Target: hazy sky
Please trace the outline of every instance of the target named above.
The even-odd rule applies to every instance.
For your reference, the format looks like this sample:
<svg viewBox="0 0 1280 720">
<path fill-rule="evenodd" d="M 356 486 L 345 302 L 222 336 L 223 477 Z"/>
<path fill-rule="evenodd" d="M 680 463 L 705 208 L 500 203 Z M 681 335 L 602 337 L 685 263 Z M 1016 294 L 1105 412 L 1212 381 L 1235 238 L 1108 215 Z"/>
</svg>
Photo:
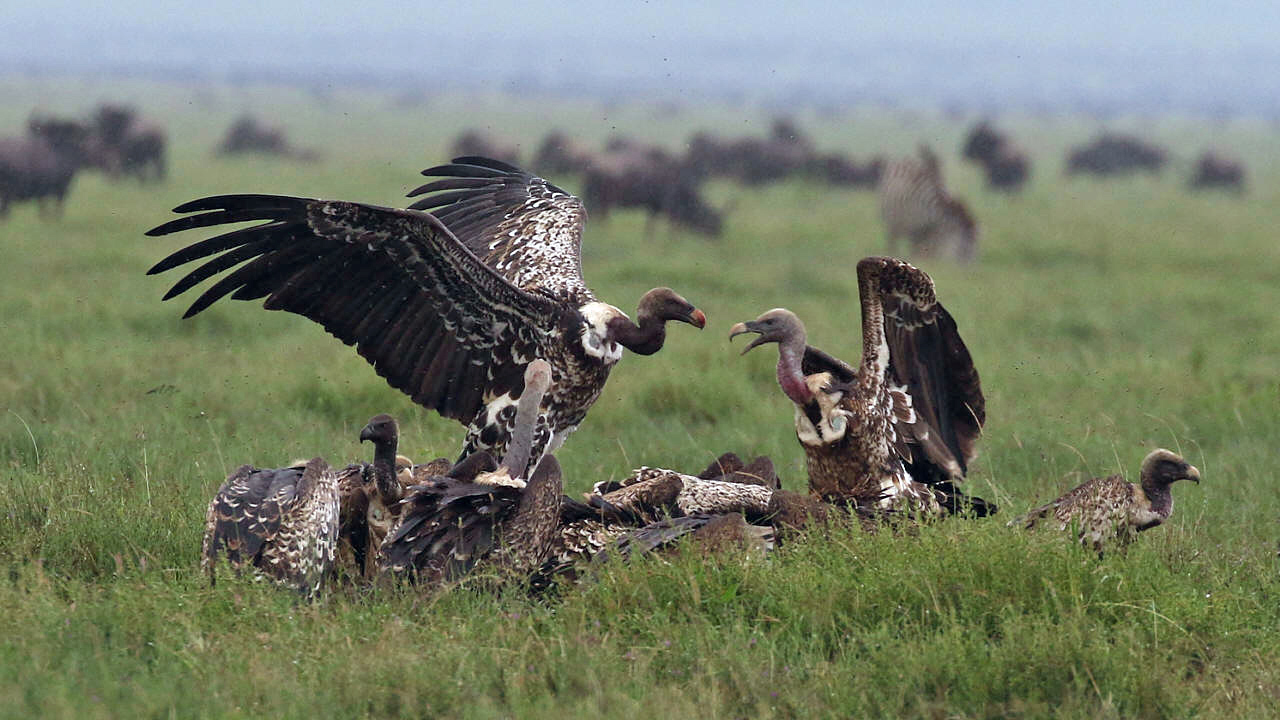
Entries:
<svg viewBox="0 0 1280 720">
<path fill-rule="evenodd" d="M 800 83 L 867 88 L 932 86 L 954 73 L 958 87 L 982 87 L 987 80 L 1008 88 L 1091 86 L 1113 81 L 1155 89 L 1184 82 L 1212 93 L 1237 83 L 1241 92 L 1268 93 L 1277 85 L 1275 60 L 1280 59 L 1280 2 L 1225 0 L 1202 2 L 999 1 L 852 3 L 797 1 L 767 3 L 719 0 L 704 2 L 442 2 L 246 0 L 118 0 L 112 3 L 44 0 L 0 3 L 0 66 L 42 69 L 127 69 L 223 72 L 251 70 L 470 78 L 535 78 L 546 84 L 601 83 L 617 77 L 690 88 L 732 83 L 777 89 Z M 1264 87 L 1249 89 L 1250 75 Z"/>
</svg>

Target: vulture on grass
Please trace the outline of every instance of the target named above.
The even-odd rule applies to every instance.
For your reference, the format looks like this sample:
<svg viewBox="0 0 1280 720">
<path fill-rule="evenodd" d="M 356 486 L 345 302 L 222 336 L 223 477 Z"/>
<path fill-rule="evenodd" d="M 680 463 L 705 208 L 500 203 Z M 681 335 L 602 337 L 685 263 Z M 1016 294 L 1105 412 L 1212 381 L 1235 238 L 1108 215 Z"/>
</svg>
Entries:
<svg viewBox="0 0 1280 720">
<path fill-rule="evenodd" d="M 456 466 L 449 476 L 438 476 L 411 488 L 400 512 L 400 522 L 387 537 L 379 550 L 379 564 L 383 570 L 408 574 L 424 584 L 434 585 L 459 579 L 483 561 L 519 575 L 531 573 L 541 565 L 559 523 L 562 485 L 560 468 L 553 455 L 546 455 L 526 481 L 525 474 L 543 396 L 550 392 L 552 373 L 550 365 L 539 359 L 527 364 L 523 393 L 516 407 L 514 436 L 501 466 L 494 469 L 491 456 L 482 450 Z"/>
<path fill-rule="evenodd" d="M 194 302 L 184 317 L 194 316 L 222 297 L 244 300 L 266 299 L 263 307 L 307 316 L 360 353 L 386 381 L 421 405 L 469 425 L 461 458 L 483 449 L 505 456 L 526 366 L 535 356 L 551 363 L 554 385 L 546 397 L 528 466 L 515 472 L 523 477 L 545 453 L 554 452 L 582 421 L 625 348 L 644 356 L 659 351 L 665 342 L 665 322 L 675 320 L 703 328 L 706 316 L 669 288 L 652 289 L 641 298 L 634 323 L 618 308 L 598 300 L 582 279 L 579 243 L 586 214 L 580 200 L 545 180 L 489 158 L 463 157 L 423 172 L 438 179 L 414 190 L 410 195 L 428 194 L 406 211 L 357 203 L 267 195 L 226 195 L 195 200 L 174 209 L 189 214 L 148 231 L 153 236 L 251 221 L 259 224 L 226 232 L 172 253 L 147 271 L 150 275 L 192 263 L 198 264 L 165 294 L 167 300 L 233 267 Z"/>
<path fill-rule="evenodd" d="M 1177 454 L 1165 449 L 1157 449 L 1148 454 L 1141 465 L 1139 483 L 1128 482 L 1120 475 L 1088 480 L 1050 503 L 1041 506 L 1010 522 L 1032 529 L 1042 519 L 1052 517 L 1052 521 L 1060 531 L 1076 526 L 1080 542 L 1101 554 L 1105 545 L 1113 541 L 1120 549 L 1130 543 L 1138 533 L 1160 525 L 1170 517 L 1173 505 L 1170 485 L 1179 480 L 1187 479 L 1199 484 L 1201 478 L 1199 470 Z"/>
<path fill-rule="evenodd" d="M 320 457 L 307 462 L 281 469 L 259 469 L 246 464 L 231 474 L 220 488 L 208 507 L 202 549 L 201 567 L 215 580 L 215 566 L 221 553 L 238 572 L 249 564 L 261 575 L 296 589 L 307 597 L 315 596 L 333 564 L 339 529 L 339 502 L 338 477 Z"/>
<path fill-rule="evenodd" d="M 340 517 L 339 545 L 337 565 L 340 569 L 353 568 L 356 575 L 371 577 L 375 568 L 374 557 L 382 541 L 398 520 L 401 500 L 407 488 L 413 484 L 412 475 L 414 468 L 412 461 L 398 453 L 398 424 L 389 414 L 378 414 L 360 432 L 360 442 L 369 441 L 374 445 L 374 462 L 352 464 L 339 473 Z"/>
<path fill-rule="evenodd" d="M 978 498 L 965 496 L 957 488 L 974 456 L 985 418 L 984 400 L 977 371 L 949 313 L 936 299 L 932 278 L 908 263 L 894 258 L 874 257 L 861 260 L 857 266 L 862 322 L 862 358 L 857 368 L 807 344 L 803 323 L 790 311 L 776 308 L 731 329 L 730 338 L 747 332 L 760 334 L 743 352 L 766 343 L 778 343 L 777 377 L 783 391 L 795 405 L 795 428 L 806 455 L 810 492 L 825 500 L 874 508 L 904 508 L 928 513 L 969 511 L 979 515 L 993 514 L 997 507 Z"/>
</svg>

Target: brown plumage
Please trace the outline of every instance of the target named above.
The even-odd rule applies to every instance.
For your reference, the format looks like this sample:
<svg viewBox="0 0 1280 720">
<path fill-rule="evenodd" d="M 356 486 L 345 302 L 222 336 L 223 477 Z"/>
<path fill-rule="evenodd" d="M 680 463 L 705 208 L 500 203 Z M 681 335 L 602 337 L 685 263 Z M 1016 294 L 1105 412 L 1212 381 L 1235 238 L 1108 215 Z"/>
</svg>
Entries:
<svg viewBox="0 0 1280 720">
<path fill-rule="evenodd" d="M 341 507 L 338 557 L 338 570 L 369 578 L 376 568 L 375 558 L 377 550 L 385 537 L 398 522 L 402 498 L 407 488 L 413 484 L 413 462 L 398 453 L 398 425 L 390 415 L 381 414 L 372 418 L 360 433 L 360 442 L 369 441 L 375 446 L 373 463 L 356 463 L 339 472 L 338 483 Z"/>
<path fill-rule="evenodd" d="M 1177 454 L 1165 449 L 1157 449 L 1147 455 L 1141 466 L 1139 483 L 1126 482 L 1121 475 L 1090 479 L 1050 503 L 1041 506 L 1010 522 L 1010 526 L 1020 524 L 1027 528 L 1034 528 L 1040 520 L 1052 517 L 1052 523 L 1061 531 L 1073 526 L 1077 528 L 1080 542 L 1100 553 L 1110 543 L 1121 549 L 1132 541 L 1138 533 L 1160 525 L 1171 516 L 1173 504 L 1170 485 L 1179 480 L 1187 479 L 1200 484 L 1200 471 Z"/>
<path fill-rule="evenodd" d="M 262 575 L 293 588 L 310 597 L 318 592 L 334 561 L 339 522 L 339 497 L 337 476 L 321 458 L 315 458 L 305 464 L 264 471 L 245 464 L 229 476 L 211 502 L 207 510 L 201 564 L 214 582 L 217 558 L 223 553 L 236 571 L 251 566 Z"/>
<path fill-rule="evenodd" d="M 745 333 L 760 334 L 743 352 L 766 343 L 779 344 L 777 375 L 782 389 L 795 406 L 795 429 L 806 455 L 810 491 L 823 499 L 881 508 L 907 507 L 927 512 L 968 509 L 980 515 L 994 513 L 996 506 L 961 494 L 954 484 L 964 479 L 985 419 L 985 406 L 978 373 L 949 313 L 937 302 L 931 277 L 913 266 L 895 258 L 872 257 L 857 264 L 862 321 L 862 359 L 856 368 L 806 344 L 803 323 L 786 309 L 771 310 L 753 321 L 733 326 L 730 337 Z"/>
<path fill-rule="evenodd" d="M 525 390 L 516 409 L 515 432 L 508 454 L 496 470 L 483 471 L 487 453 L 476 453 L 456 466 L 449 476 L 431 478 L 426 483 L 414 486 L 404 500 L 399 524 L 380 546 L 379 563 L 383 570 L 408 574 L 424 584 L 432 585 L 459 579 L 481 562 L 518 574 L 528 575 L 543 562 L 559 520 L 562 480 L 559 466 L 553 455 L 544 457 L 527 481 L 523 478 L 542 399 L 551 384 L 551 368 L 547 362 L 538 359 L 528 364 L 524 378 Z"/>
<path fill-rule="evenodd" d="M 231 195 L 200 199 L 175 208 L 187 215 L 148 231 L 151 236 L 250 221 L 266 221 L 228 232 L 176 251 L 148 270 L 152 274 L 195 263 L 164 297 L 171 298 L 224 271 L 230 271 L 195 300 L 185 317 L 197 314 L 224 296 L 242 300 L 266 299 L 263 307 L 306 316 L 355 349 L 392 385 L 423 406 L 469 425 L 461 458 L 483 449 L 504 456 L 526 364 L 536 356 L 551 363 L 555 384 L 546 397 L 527 472 L 544 453 L 554 451 L 583 420 L 624 350 L 650 355 L 664 346 L 668 320 L 704 327 L 706 316 L 671 288 L 657 287 L 641 297 L 634 322 L 616 307 L 597 300 L 582 278 L 580 241 L 586 214 L 578 199 L 545 180 L 496 161 L 467 157 L 423 172 L 436 179 L 410 193 L 425 196 L 404 210 L 346 202 L 266 195 Z"/>
</svg>

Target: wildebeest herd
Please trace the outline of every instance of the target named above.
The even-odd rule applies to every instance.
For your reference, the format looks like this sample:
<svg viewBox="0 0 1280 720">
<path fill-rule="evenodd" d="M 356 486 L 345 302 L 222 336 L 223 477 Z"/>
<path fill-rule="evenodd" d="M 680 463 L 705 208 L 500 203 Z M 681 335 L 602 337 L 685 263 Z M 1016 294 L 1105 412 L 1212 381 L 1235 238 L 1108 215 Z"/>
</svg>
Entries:
<svg viewBox="0 0 1280 720">
<path fill-rule="evenodd" d="M 416 464 L 399 454 L 397 422 L 385 414 L 372 418 L 359 435 L 374 445 L 373 461 L 333 470 L 320 458 L 269 471 L 245 465 L 228 477 L 208 507 L 202 561 L 212 574 L 221 557 L 313 596 L 329 581 L 409 580 L 429 589 L 475 576 L 537 588 L 585 576 L 599 559 L 661 550 L 686 537 L 707 552 L 761 552 L 779 543 L 798 542 L 843 519 L 874 529 L 994 514 L 997 506 L 962 490 L 987 418 L 981 380 L 955 320 L 939 300 L 930 275 L 896 257 L 867 257 L 857 263 L 863 355 L 851 364 L 810 345 L 801 318 L 780 307 L 733 326 L 728 337 L 755 336 L 743 351 L 776 344 L 778 387 L 794 405 L 794 428 L 806 461 L 808 492 L 784 491 L 769 457 L 746 462 L 728 452 L 699 474 L 642 466 L 619 482 L 598 482 L 582 500 L 566 497 L 556 453 L 579 427 L 625 350 L 644 357 L 663 350 L 669 321 L 705 328 L 706 315 L 673 289 L 658 286 L 639 299 L 635 319 L 595 296 L 582 277 L 580 246 L 586 213 L 578 198 L 542 178 L 490 157 L 466 156 L 422 172 L 431 180 L 410 194 L 418 199 L 409 209 L 271 195 L 224 195 L 191 201 L 174 210 L 184 215 L 149 231 L 153 236 L 260 220 L 180 249 L 150 268 L 152 274 L 195 265 L 165 295 L 166 300 L 224 272 L 187 310 L 188 318 L 227 296 L 308 317 L 359 352 L 385 380 L 423 406 L 466 425 L 459 457 Z M 1115 477 L 1091 481 L 1014 521 L 1029 527 L 1048 516 L 1099 553 L 1165 521 L 1172 511 L 1171 483 L 1201 478 L 1198 470 L 1172 451 L 1157 449 L 1143 460 L 1137 485 Z"/>
</svg>

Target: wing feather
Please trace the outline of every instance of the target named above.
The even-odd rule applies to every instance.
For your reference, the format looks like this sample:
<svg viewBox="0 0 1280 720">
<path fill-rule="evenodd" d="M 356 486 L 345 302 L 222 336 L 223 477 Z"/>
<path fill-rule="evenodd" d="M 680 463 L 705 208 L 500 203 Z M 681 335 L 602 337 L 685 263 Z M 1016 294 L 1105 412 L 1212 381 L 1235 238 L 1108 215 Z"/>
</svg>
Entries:
<svg viewBox="0 0 1280 720">
<path fill-rule="evenodd" d="M 178 250 L 149 269 L 151 275 L 193 262 L 204 261 L 175 284 L 165 298 L 173 297 L 226 270 L 232 270 L 199 295 L 184 317 L 191 317 L 225 296 L 244 301 L 265 298 L 264 308 L 303 315 L 323 325 L 326 330 L 357 350 L 391 385 L 411 395 L 416 402 L 468 423 L 483 404 L 483 390 L 489 378 L 518 376 L 512 353 L 529 358 L 545 354 L 540 348 L 558 335 L 564 306 L 541 293 L 522 291 L 489 267 L 430 214 L 353 203 L 267 195 L 229 195 L 200 199 L 178 207 L 176 211 L 202 213 L 166 223 L 148 232 L 149 236 L 250 220 L 267 221 L 253 227 L 237 229 Z M 414 349 L 435 348 L 431 354 Z"/>
</svg>

